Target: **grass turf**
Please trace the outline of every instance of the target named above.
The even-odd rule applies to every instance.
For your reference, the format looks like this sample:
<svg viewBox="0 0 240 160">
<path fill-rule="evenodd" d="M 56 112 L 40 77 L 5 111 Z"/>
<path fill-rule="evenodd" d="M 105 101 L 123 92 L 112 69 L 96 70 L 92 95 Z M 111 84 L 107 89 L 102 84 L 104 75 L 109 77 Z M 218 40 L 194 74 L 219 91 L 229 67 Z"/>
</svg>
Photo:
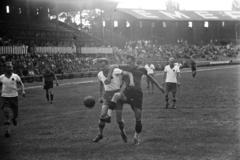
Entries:
<svg viewBox="0 0 240 160">
<path fill-rule="evenodd" d="M 104 133 L 104 139 L 97 143 L 92 142 L 98 131 L 98 120 L 101 108 L 99 103 L 92 109 L 85 108 L 83 105 L 83 100 L 86 95 L 93 95 L 97 101 L 98 94 L 98 83 L 90 83 L 74 85 L 55 87 L 54 92 L 55 95 L 53 104 L 47 103 L 44 90 L 39 88 L 27 90 L 27 98 L 19 98 L 19 115 L 17 127 L 12 127 L 11 138 L 6 139 L 4 136 L 4 126 L 0 125 L 0 159 L 3 160 L 49 160 L 73 160 L 71 159 L 110 160 L 120 159 L 127 160 L 151 160 L 155 159 L 172 160 L 231 160 L 240 159 L 239 145 L 240 91 L 240 66 L 234 66 L 231 68 L 212 70 L 198 72 L 196 78 L 192 78 L 190 73 L 181 73 L 181 86 L 178 94 L 177 109 L 165 109 L 164 96 L 158 91 L 152 95 L 146 94 L 146 83 L 143 79 L 144 103 L 142 119 L 143 125 L 143 130 L 140 137 L 141 141 L 139 146 L 133 146 L 133 137 L 135 125 L 134 115 L 129 105 L 125 105 L 123 113 L 127 135 L 129 140 L 127 144 L 123 144 L 119 131 L 117 123 L 115 121 L 115 114 L 113 114 L 111 125 L 106 125 Z M 158 81 L 162 82 L 162 75 L 157 77 Z M 3 114 L 1 113 L 0 121 L 4 122 Z"/>
</svg>

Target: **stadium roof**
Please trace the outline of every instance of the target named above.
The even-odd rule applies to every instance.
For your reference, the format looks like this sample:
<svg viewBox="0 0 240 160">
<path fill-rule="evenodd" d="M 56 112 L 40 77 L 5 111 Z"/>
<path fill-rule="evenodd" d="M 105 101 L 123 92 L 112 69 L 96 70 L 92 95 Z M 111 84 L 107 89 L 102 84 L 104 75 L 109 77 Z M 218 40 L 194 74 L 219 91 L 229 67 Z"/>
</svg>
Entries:
<svg viewBox="0 0 240 160">
<path fill-rule="evenodd" d="M 133 9 L 128 9 L 118 8 L 117 11 L 120 15 L 126 15 L 126 14 L 135 18 L 145 20 L 155 20 L 174 21 L 240 21 L 240 11 L 175 11 L 157 10 L 153 10 Z M 118 18 L 120 18 L 119 15 Z"/>
<path fill-rule="evenodd" d="M 33 5 L 44 5 L 53 6 L 57 4 L 55 3 L 58 3 L 60 11 L 74 11 L 84 9 L 97 9 L 95 8 L 106 10 L 110 8 L 116 8 L 118 3 L 118 0 L 3 0 L 4 4 L 8 3 L 9 4 L 20 4 L 27 3 L 27 1 L 28 1 Z"/>
</svg>

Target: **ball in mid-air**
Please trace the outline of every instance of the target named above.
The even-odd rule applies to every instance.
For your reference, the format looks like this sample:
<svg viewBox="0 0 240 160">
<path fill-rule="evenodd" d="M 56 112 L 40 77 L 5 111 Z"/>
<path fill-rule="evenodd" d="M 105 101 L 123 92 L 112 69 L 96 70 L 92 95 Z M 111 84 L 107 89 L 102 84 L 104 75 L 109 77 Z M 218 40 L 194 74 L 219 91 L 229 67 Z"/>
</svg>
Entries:
<svg viewBox="0 0 240 160">
<path fill-rule="evenodd" d="M 95 103 L 95 99 L 91 96 L 88 96 L 84 98 L 84 105 L 88 108 L 93 108 L 94 107 L 96 102 Z"/>
</svg>

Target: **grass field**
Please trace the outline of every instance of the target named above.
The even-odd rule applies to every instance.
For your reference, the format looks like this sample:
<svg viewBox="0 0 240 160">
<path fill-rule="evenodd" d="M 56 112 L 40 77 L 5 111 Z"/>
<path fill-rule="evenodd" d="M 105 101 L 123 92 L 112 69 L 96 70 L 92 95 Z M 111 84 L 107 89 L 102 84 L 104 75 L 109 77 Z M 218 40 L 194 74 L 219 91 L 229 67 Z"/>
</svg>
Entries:
<svg viewBox="0 0 240 160">
<path fill-rule="evenodd" d="M 5 130 L 3 125 L 0 125 L 0 160 L 229 160 L 236 160 L 240 159 L 240 108 L 240 65 L 236 66 L 224 66 L 204 68 L 200 68 L 196 78 L 192 78 L 189 69 L 182 70 L 181 79 L 181 85 L 178 96 L 177 109 L 165 109 L 164 97 L 159 91 L 152 95 L 146 94 L 146 82 L 143 80 L 144 102 L 142 121 L 143 123 L 143 130 L 140 137 L 141 141 L 139 146 L 133 146 L 133 138 L 135 123 L 134 114 L 128 105 L 124 106 L 123 117 L 126 123 L 126 130 L 128 137 L 128 144 L 123 143 L 120 134 L 117 123 L 115 121 L 115 114 L 113 114 L 111 125 L 106 125 L 104 133 L 104 139 L 97 143 L 92 142 L 98 131 L 98 120 L 101 107 L 99 103 L 92 109 L 88 109 L 83 106 L 83 98 L 88 95 L 92 95 L 98 99 L 98 83 L 83 83 L 72 85 L 63 85 L 64 83 L 84 81 L 96 81 L 96 78 L 91 78 L 67 80 L 60 81 L 60 86 L 55 88 L 55 97 L 54 104 L 47 103 L 44 90 L 40 88 L 26 90 L 27 96 L 19 99 L 19 110 L 18 127 L 12 127 L 11 138 L 5 138 L 4 135 Z M 26 84 L 27 87 L 35 86 L 39 86 L 41 83 Z M 157 78 L 159 82 L 162 82 L 162 73 L 160 72 Z M 1 112 L 0 123 L 4 120 L 2 112 Z"/>
</svg>

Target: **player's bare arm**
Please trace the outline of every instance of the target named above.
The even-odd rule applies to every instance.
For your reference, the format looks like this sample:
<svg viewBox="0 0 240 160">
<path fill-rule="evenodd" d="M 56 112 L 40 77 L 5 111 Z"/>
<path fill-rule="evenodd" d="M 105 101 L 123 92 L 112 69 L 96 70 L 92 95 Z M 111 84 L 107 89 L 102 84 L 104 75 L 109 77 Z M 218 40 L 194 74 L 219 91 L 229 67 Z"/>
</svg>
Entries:
<svg viewBox="0 0 240 160">
<path fill-rule="evenodd" d="M 20 80 L 19 82 L 21 86 L 22 94 L 23 97 L 25 97 L 25 88 L 23 82 Z"/>
<path fill-rule="evenodd" d="M 163 79 L 162 85 L 163 84 L 165 84 L 166 80 L 166 74 L 168 73 L 164 72 Z"/>
<path fill-rule="evenodd" d="M 115 68 L 119 68 L 119 65 L 111 65 L 109 68 L 109 70 L 107 78 L 104 83 L 106 84 L 110 84 L 111 80 L 111 78 L 113 71 Z"/>
<path fill-rule="evenodd" d="M 104 89 L 102 81 L 99 81 L 99 102 L 102 103 L 103 102 L 102 95 L 104 91 Z"/>
<path fill-rule="evenodd" d="M 134 83 L 134 79 L 132 73 L 125 71 L 123 71 L 122 74 L 128 76 L 130 80 L 130 84 L 128 85 L 133 86 L 136 85 Z"/>
<path fill-rule="evenodd" d="M 43 75 L 43 88 L 45 85 L 45 79 Z"/>
<path fill-rule="evenodd" d="M 180 72 L 178 72 L 176 77 L 177 79 L 177 83 L 179 87 L 180 85 Z"/>
<path fill-rule="evenodd" d="M 56 80 L 56 84 L 58 87 L 58 80 L 56 75 L 54 73 L 55 82 Z"/>
<path fill-rule="evenodd" d="M 154 85 L 158 87 L 159 90 L 163 93 L 164 93 L 164 91 L 163 87 L 159 84 L 155 78 L 150 75 L 146 74 L 144 75 L 148 76 L 146 77 L 150 79 L 149 80 L 153 82 Z"/>
</svg>

